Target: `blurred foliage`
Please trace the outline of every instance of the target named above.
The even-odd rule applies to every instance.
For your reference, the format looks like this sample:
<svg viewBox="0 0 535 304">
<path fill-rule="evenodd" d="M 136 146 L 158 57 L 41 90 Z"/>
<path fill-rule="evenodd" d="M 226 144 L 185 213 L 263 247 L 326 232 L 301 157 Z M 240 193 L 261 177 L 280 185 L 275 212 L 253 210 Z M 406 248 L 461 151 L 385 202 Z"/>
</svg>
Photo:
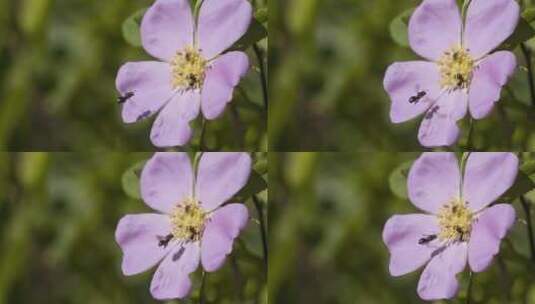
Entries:
<svg viewBox="0 0 535 304">
<path fill-rule="evenodd" d="M 269 117 L 270 147 L 276 151 L 409 151 L 423 150 L 416 139 L 421 118 L 397 125 L 389 121 L 390 100 L 383 88 L 384 73 L 389 65 L 397 61 L 421 60 L 418 56 L 407 47 L 404 35 L 408 12 L 419 4 L 419 0 L 379 0 L 373 1 L 351 0 L 326 1 L 322 0 L 271 0 L 270 5 L 270 20 L 271 24 L 269 62 L 272 69 L 270 92 L 272 96 Z M 502 92 L 502 97 L 490 116 L 473 124 L 473 139 L 468 143 L 470 121 L 467 116 L 460 124 L 462 132 L 457 149 L 529 151 L 535 149 L 535 134 L 531 131 L 535 126 L 535 96 L 530 96 L 526 58 L 519 46 L 514 51 L 520 65 L 513 78 Z M 532 0 L 522 0 L 525 22 L 521 22 L 516 38 L 508 41 L 510 46 L 533 36 L 533 20 L 535 4 Z M 528 56 L 532 62 L 531 52 L 535 47 L 535 40 L 526 41 Z"/>
<path fill-rule="evenodd" d="M 130 198 L 122 189 L 123 174 L 133 165 L 148 159 L 151 155 L 147 153 L 87 153 L 0 153 L 0 303 L 159 303 L 150 296 L 149 287 L 155 269 L 130 277 L 124 276 L 121 271 L 122 254 L 114 238 L 116 225 L 121 217 L 127 214 L 153 212 L 140 199 Z M 266 276 L 258 214 L 255 204 L 250 197 L 243 201 L 249 209 L 252 219 L 235 243 L 233 252 L 219 271 L 207 275 L 205 283 L 205 303 L 267 303 Z M 193 276 L 193 286 L 190 299 L 182 301 L 169 301 L 168 303 L 199 303 L 201 276 L 200 269 Z M 267 190 L 257 194 L 261 208 L 266 208 Z M 255 153 L 255 162 L 264 162 L 267 156 L 262 153 Z"/>
<path fill-rule="evenodd" d="M 404 214 L 420 212 L 404 196 L 396 184 L 406 172 L 407 165 L 418 157 L 418 153 L 269 153 L 270 169 L 269 240 L 271 250 L 269 269 L 269 302 L 278 304 L 313 303 L 345 304 L 350 303 L 422 303 L 416 292 L 421 270 L 399 277 L 390 276 L 388 270 L 389 254 L 382 240 L 382 229 L 388 218 L 395 214 Z M 501 246 L 500 253 L 486 271 L 473 275 L 472 303 L 535 303 L 535 262 L 530 257 L 526 215 L 519 200 L 510 201 L 516 209 L 518 219 Z M 469 272 L 465 271 L 458 275 L 461 284 L 457 298 L 451 301 L 436 301 L 436 303 L 465 303 Z M 522 153 L 522 171 L 534 180 L 533 164 L 535 153 Z M 535 201 L 535 190 L 526 194 L 530 208 Z"/>
<path fill-rule="evenodd" d="M 0 150 L 15 151 L 82 151 L 86 149 L 121 151 L 148 151 L 156 149 L 150 143 L 149 136 L 153 118 L 131 125 L 122 124 L 115 86 L 115 77 L 120 66 L 129 61 L 153 60 L 142 49 L 130 46 L 123 37 L 123 23 L 128 17 L 152 4 L 154 0 L 118 0 L 110 1 L 88 0 L 0 0 Z M 263 103 L 257 62 L 254 51 L 250 47 L 248 51 L 253 67 L 237 89 L 233 100 L 219 119 L 206 124 L 205 149 L 224 150 L 246 150 L 261 151 L 267 149 L 266 113 Z M 195 132 L 190 147 L 197 150 L 200 146 L 201 122 L 199 118 L 194 125 Z M 267 4 L 266 0 L 250 0 L 259 12 L 265 11 Z M 267 38 L 258 45 L 264 53 L 267 49 Z"/>
</svg>

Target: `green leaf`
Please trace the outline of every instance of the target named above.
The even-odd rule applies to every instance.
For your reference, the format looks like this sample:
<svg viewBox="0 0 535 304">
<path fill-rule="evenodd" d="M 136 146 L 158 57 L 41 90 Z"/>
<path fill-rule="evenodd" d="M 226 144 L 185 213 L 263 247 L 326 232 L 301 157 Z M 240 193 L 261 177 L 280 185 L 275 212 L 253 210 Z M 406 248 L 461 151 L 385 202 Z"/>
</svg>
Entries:
<svg viewBox="0 0 535 304">
<path fill-rule="evenodd" d="M 410 17 L 414 11 L 414 7 L 405 11 L 392 20 L 390 24 L 390 34 L 393 40 L 399 45 L 405 47 L 409 47 L 408 32 L 408 25 Z"/>
<path fill-rule="evenodd" d="M 520 20 L 518 25 L 514 32 L 498 49 L 505 50 L 512 50 L 516 48 L 520 44 L 530 39 L 535 36 L 535 30 L 523 16 Z M 532 17 L 527 16 L 531 19 Z"/>
<path fill-rule="evenodd" d="M 413 161 L 408 161 L 403 163 L 399 166 L 390 174 L 389 181 L 390 188 L 393 193 L 400 198 L 404 199 L 408 199 L 407 188 L 407 179 L 409 171 Z"/>
<path fill-rule="evenodd" d="M 249 179 L 248 183 L 239 192 L 235 197 L 236 200 L 240 200 L 241 201 L 245 200 L 254 195 L 267 189 L 267 184 L 263 177 L 260 174 L 253 170 Z"/>
<path fill-rule="evenodd" d="M 140 28 L 141 21 L 147 9 L 147 8 L 138 11 L 125 20 L 122 25 L 122 31 L 124 39 L 131 45 L 136 47 L 140 47 L 142 45 L 141 41 Z"/>
<path fill-rule="evenodd" d="M 268 35 L 267 29 L 255 18 L 254 18 L 248 30 L 245 35 L 234 44 L 231 48 L 231 50 L 244 50 L 256 43 L 267 37 Z"/>
<path fill-rule="evenodd" d="M 137 163 L 125 171 L 122 176 L 122 185 L 123 189 L 127 195 L 133 198 L 137 199 L 141 199 L 140 188 L 140 183 L 139 181 L 141 173 L 146 161 L 142 161 Z"/>
<path fill-rule="evenodd" d="M 510 203 L 519 197 L 525 194 L 535 188 L 535 184 L 533 180 L 526 174 L 522 171 L 519 171 L 516 180 L 514 184 L 498 201 L 508 202 Z"/>
</svg>

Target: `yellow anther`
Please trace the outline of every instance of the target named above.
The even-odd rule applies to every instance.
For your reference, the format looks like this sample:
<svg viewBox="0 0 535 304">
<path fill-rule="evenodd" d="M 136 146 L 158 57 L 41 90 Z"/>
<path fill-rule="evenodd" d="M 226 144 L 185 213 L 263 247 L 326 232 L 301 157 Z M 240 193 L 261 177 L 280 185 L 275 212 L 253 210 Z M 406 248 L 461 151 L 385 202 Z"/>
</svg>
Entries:
<svg viewBox="0 0 535 304">
<path fill-rule="evenodd" d="M 207 216 L 205 212 L 196 200 L 190 198 L 179 204 L 173 209 L 171 214 L 172 232 L 174 238 L 179 240 L 194 241 L 199 241 L 204 230 L 205 221 Z"/>
<path fill-rule="evenodd" d="M 459 46 L 456 46 L 447 51 L 437 62 L 441 76 L 441 85 L 443 89 L 451 90 L 466 89 L 468 88 L 472 79 L 475 62 L 467 50 Z"/>
<path fill-rule="evenodd" d="M 200 89 L 204 83 L 206 66 L 207 66 L 207 62 L 198 50 L 190 46 L 177 53 L 171 61 L 172 71 L 172 85 L 174 89 L 186 89 L 184 90 Z"/>
<path fill-rule="evenodd" d="M 467 208 L 466 204 L 461 200 L 457 199 L 440 208 L 438 214 L 438 218 L 440 229 L 440 233 L 438 234 L 438 238 L 443 241 L 469 241 L 473 217 L 471 210 Z"/>
</svg>

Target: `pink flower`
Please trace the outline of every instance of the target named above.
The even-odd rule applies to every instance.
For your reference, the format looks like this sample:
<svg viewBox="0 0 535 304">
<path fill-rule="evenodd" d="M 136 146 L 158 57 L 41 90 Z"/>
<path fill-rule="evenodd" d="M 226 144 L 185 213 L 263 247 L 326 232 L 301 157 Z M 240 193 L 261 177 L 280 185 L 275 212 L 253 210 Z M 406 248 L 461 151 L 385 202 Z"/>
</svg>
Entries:
<svg viewBox="0 0 535 304">
<path fill-rule="evenodd" d="M 463 179 L 454 153 L 425 153 L 413 164 L 408 177 L 408 194 L 412 203 L 427 214 L 395 215 L 388 220 L 383 231 L 383 239 L 390 252 L 390 273 L 394 276 L 400 276 L 416 270 L 426 264 L 418 285 L 418 294 L 424 300 L 447 299 L 454 297 L 458 289 L 456 275 L 464 269 L 467 262 L 473 272 L 481 272 L 489 266 L 494 255 L 498 253 L 501 240 L 515 221 L 515 211 L 510 204 L 497 204 L 488 206 L 514 184 L 518 169 L 518 159 L 514 153 L 471 153 L 467 161 Z"/>
<path fill-rule="evenodd" d="M 385 73 L 384 86 L 392 101 L 390 115 L 392 122 L 397 123 L 405 122 L 426 112 L 418 134 L 419 141 L 424 147 L 449 146 L 457 141 L 459 134 L 457 121 L 463 118 L 469 109 L 471 116 L 476 119 L 482 119 L 490 113 L 495 102 L 499 101 L 501 89 L 516 68 L 516 59 L 513 53 L 506 51 L 500 51 L 489 54 L 514 32 L 519 19 L 519 6 L 515 0 L 472 0 L 467 12 L 464 25 L 455 0 L 424 0 L 411 17 L 409 24 L 409 40 L 412 50 L 429 61 L 414 61 L 393 63 Z"/>
<path fill-rule="evenodd" d="M 222 54 L 246 32 L 252 19 L 252 6 L 247 0 L 204 0 L 196 23 L 188 0 L 157 0 L 146 13 L 142 21 L 141 28 L 142 44 L 147 52 L 162 61 L 129 62 L 120 68 L 115 82 L 124 102 L 122 116 L 124 123 L 133 123 L 146 118 L 159 111 L 160 112 L 153 125 L 150 137 L 153 144 L 159 147 L 166 147 L 184 145 L 190 140 L 192 133 L 189 123 L 196 118 L 201 110 L 205 118 L 211 120 L 221 115 L 226 105 L 232 98 L 234 88 L 249 69 L 249 60 L 245 53 L 236 51 Z"/>
<path fill-rule="evenodd" d="M 223 205 L 246 184 L 251 170 L 251 159 L 247 153 L 204 153 L 199 162 L 198 171 L 195 177 L 188 155 L 184 153 L 156 153 L 147 163 L 141 174 L 141 193 L 145 203 L 160 213 L 127 215 L 119 221 L 116 231 L 116 240 L 123 252 L 122 270 L 125 275 L 134 275 L 148 270 L 161 261 L 153 278 L 150 291 L 155 299 L 185 298 L 191 289 L 189 274 L 195 271 L 200 263 L 207 272 L 215 271 L 221 267 L 227 255 L 232 251 L 233 241 L 248 222 L 248 209 L 242 204 L 233 203 Z"/>
</svg>

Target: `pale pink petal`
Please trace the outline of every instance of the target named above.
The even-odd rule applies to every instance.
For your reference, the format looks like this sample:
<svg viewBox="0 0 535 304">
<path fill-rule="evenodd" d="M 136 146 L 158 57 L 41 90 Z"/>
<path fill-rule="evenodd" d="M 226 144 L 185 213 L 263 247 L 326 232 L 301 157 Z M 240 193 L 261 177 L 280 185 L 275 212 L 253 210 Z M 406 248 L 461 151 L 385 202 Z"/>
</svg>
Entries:
<svg viewBox="0 0 535 304">
<path fill-rule="evenodd" d="M 456 275 L 465 269 L 467 258 L 467 244 L 464 242 L 460 243 L 454 243 L 447 247 L 441 252 L 434 256 L 425 268 L 420 278 L 418 285 L 418 295 L 424 300 L 429 300 L 450 299 L 456 296 L 459 286 Z"/>
<path fill-rule="evenodd" d="M 383 230 L 383 240 L 387 247 L 390 253 L 390 258 L 389 271 L 392 276 L 400 276 L 414 271 L 424 265 L 431 257 L 433 252 L 437 250 L 436 242 L 432 241 L 428 243 L 420 244 L 420 240 L 436 234 L 440 231 L 436 217 L 431 215 L 417 214 L 410 214 L 408 215 L 396 215 L 391 217 L 386 223 Z"/>
<path fill-rule="evenodd" d="M 216 59 L 207 72 L 201 95 L 201 108 L 204 115 L 209 120 L 217 118 L 223 111 L 227 103 L 232 100 L 234 87 L 238 85 L 240 80 L 247 72 L 249 68 L 249 61 L 247 55 L 242 52 L 229 52 Z"/>
<path fill-rule="evenodd" d="M 115 234 L 116 241 L 120 246 L 123 252 L 122 270 L 125 275 L 134 275 L 145 271 L 151 268 L 155 265 L 172 249 L 172 245 L 164 247 L 159 245 L 159 239 L 170 234 L 171 228 L 169 217 L 165 215 L 155 214 L 137 214 L 135 215 L 125 215 L 119 222 Z"/>
<path fill-rule="evenodd" d="M 443 205 L 450 202 L 454 199 L 459 197 L 460 193 L 460 171 L 455 153 L 436 153 L 423 153 L 415 162 L 410 169 L 408 177 L 408 194 L 411 201 L 415 206 L 427 212 L 436 214 Z"/>
<path fill-rule="evenodd" d="M 474 57 L 478 59 L 485 55 L 497 47 L 513 33 L 518 23 L 520 15 L 520 11 L 518 3 L 513 0 L 472 0 L 467 12 L 464 39 L 464 45 Z"/>
<path fill-rule="evenodd" d="M 131 62 L 122 66 L 119 71 L 116 80 L 116 87 L 121 96 L 125 97 L 129 97 L 123 105 L 122 114 L 122 118 L 125 123 L 133 123 L 148 117 L 160 109 L 173 95 L 173 89 L 171 85 L 171 69 L 167 63 L 155 62 Z"/>
<path fill-rule="evenodd" d="M 434 61 L 441 57 L 450 48 L 460 45 L 461 35 L 461 18 L 459 9 L 455 0 L 424 0 L 417 8 L 410 19 L 408 28 L 409 34 L 409 41 L 412 49 L 421 56 L 429 60 Z"/>
<path fill-rule="evenodd" d="M 429 109 L 422 122 L 419 131 L 418 138 L 421 144 L 426 147 L 432 147 L 449 146 L 453 144 L 458 140 L 459 134 L 459 129 L 457 125 L 457 121 L 464 117 L 467 111 L 467 94 L 461 90 L 450 92 L 445 92 L 443 96 L 439 98 L 438 102 Z"/>
<path fill-rule="evenodd" d="M 248 221 L 248 211 L 244 204 L 228 204 L 216 210 L 206 224 L 201 243 L 201 262 L 204 269 L 208 272 L 212 272 L 218 270 L 223 264 L 227 255 L 231 253 L 234 239 L 238 236 L 240 232 L 246 225 Z"/>
<path fill-rule="evenodd" d="M 469 157 L 466 164 L 463 191 L 463 197 L 470 208 L 474 211 L 478 211 L 494 201 L 512 186 L 515 182 L 518 171 L 518 157 L 513 153 L 482 153 L 472 152 Z"/>
<path fill-rule="evenodd" d="M 392 102 L 390 113 L 390 120 L 395 123 L 400 123 L 414 118 L 421 114 L 429 108 L 439 96 L 440 92 L 440 77 L 437 65 L 434 63 L 422 61 L 415 61 L 411 62 L 399 62 L 393 64 L 387 69 L 384 80 L 384 88 L 389 95 Z M 423 92 L 426 95 L 418 99 L 415 103 L 413 99 Z"/>
<path fill-rule="evenodd" d="M 202 154 L 199 164 L 195 191 L 196 197 L 205 210 L 210 211 L 216 208 L 229 199 L 241 189 L 247 183 L 251 170 L 251 159 L 248 153 L 236 153 L 208 152 Z"/>
<path fill-rule="evenodd" d="M 145 202 L 154 209 L 162 212 L 169 213 L 173 207 L 187 198 L 192 197 L 193 183 L 193 174 L 189 156 L 185 153 L 167 153 L 161 152 L 155 154 L 147 163 L 142 172 L 140 180 L 141 188 L 141 194 Z"/>
<path fill-rule="evenodd" d="M 499 100 L 502 87 L 506 84 L 508 80 L 512 75 L 516 67 L 516 58 L 513 53 L 506 51 L 501 51 L 493 54 L 485 58 L 478 66 L 474 72 L 469 92 L 469 109 L 472 116 L 476 119 L 480 119 L 486 117 L 491 111 L 495 103 Z"/>
<path fill-rule="evenodd" d="M 146 51 L 153 56 L 164 61 L 170 61 L 178 51 L 183 49 L 184 47 L 193 45 L 193 27 L 194 25 L 192 13 L 188 0 L 157 0 L 149 9 L 145 14 L 142 21 L 140 30 L 141 32 L 142 43 Z"/>
<path fill-rule="evenodd" d="M 252 7 L 248 0 L 205 0 L 200 10 L 198 27 L 197 32 L 197 37 L 199 46 L 205 58 L 211 59 L 226 50 L 245 34 L 252 20 Z"/>
<path fill-rule="evenodd" d="M 468 246 L 468 259 L 470 267 L 474 272 L 480 272 L 486 269 L 491 263 L 493 258 L 499 251 L 501 241 L 505 236 L 507 232 L 512 226 L 515 220 L 515 210 L 511 205 L 505 204 L 498 204 L 483 210 L 473 225 Z"/>
<path fill-rule="evenodd" d="M 200 94 L 196 91 L 187 91 L 183 92 L 178 92 L 168 104 L 163 109 L 159 114 L 153 125 L 150 136 L 152 143 L 158 147 L 172 147 L 185 145 L 191 139 L 192 133 L 190 122 L 196 118 L 200 111 Z"/>
<path fill-rule="evenodd" d="M 150 290 L 153 297 L 158 300 L 181 299 L 185 297 L 189 294 L 191 287 L 191 282 L 189 275 L 197 269 L 200 261 L 200 250 L 198 242 L 181 245 L 177 245 L 172 252 L 170 252 L 159 266 L 152 280 Z"/>
</svg>

